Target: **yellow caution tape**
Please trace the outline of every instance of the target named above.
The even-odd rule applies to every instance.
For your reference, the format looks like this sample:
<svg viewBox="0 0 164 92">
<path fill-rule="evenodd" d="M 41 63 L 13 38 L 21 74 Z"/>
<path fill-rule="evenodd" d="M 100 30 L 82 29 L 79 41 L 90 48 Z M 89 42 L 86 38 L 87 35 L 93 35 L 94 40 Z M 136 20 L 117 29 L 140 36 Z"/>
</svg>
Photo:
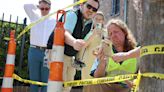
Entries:
<svg viewBox="0 0 164 92">
<path fill-rule="evenodd" d="M 88 85 L 101 84 L 108 83 L 121 82 L 126 80 L 130 80 L 134 78 L 134 77 L 138 75 L 136 74 L 129 74 L 125 75 L 121 75 L 113 77 L 98 78 L 90 79 L 82 80 L 78 80 L 74 81 L 64 82 L 64 87 L 75 86 L 81 86 Z"/>
<path fill-rule="evenodd" d="M 35 22 L 32 23 L 25 27 L 25 29 L 17 36 L 17 40 L 18 39 L 24 34 L 30 30 L 28 29 L 30 29 L 37 24 L 42 21 L 55 14 L 56 13 L 58 12 L 56 11 L 52 13 L 41 18 Z M 67 8 L 71 8 L 70 7 L 78 5 L 78 4 L 86 2 L 88 0 L 79 0 L 81 1 L 77 1 L 76 3 L 69 5 L 66 7 L 61 10 L 63 10 Z"/>
<path fill-rule="evenodd" d="M 101 84 L 108 83 L 121 82 L 126 80 L 130 80 L 135 78 L 137 75 L 137 78 L 135 84 L 134 92 L 136 92 L 140 83 L 141 78 L 142 76 L 145 77 L 155 78 L 160 79 L 164 79 L 164 74 L 154 73 L 145 73 L 141 74 L 140 72 L 137 74 L 133 74 L 121 75 L 113 77 L 96 78 L 92 79 L 79 80 L 73 81 L 64 82 L 64 87 L 75 86 L 83 86 L 88 85 Z"/>
<path fill-rule="evenodd" d="M 136 84 L 134 91 L 135 92 L 137 92 L 140 82 L 141 78 L 141 74 L 139 70 L 137 77 L 136 82 L 135 86 Z"/>
<path fill-rule="evenodd" d="M 32 84 L 37 85 L 43 86 L 47 86 L 47 83 L 44 83 L 30 80 L 24 79 L 23 79 L 17 75 L 15 74 L 14 73 L 12 77 L 17 80 L 21 82 Z"/>
<path fill-rule="evenodd" d="M 136 85 L 137 79 L 134 79 L 133 82 L 133 87 L 132 87 L 130 92 L 134 92 Z"/>
<path fill-rule="evenodd" d="M 9 41 L 11 39 L 8 37 L 4 37 L 4 41 L 5 40 Z"/>
<path fill-rule="evenodd" d="M 164 54 L 164 45 L 162 44 L 158 44 L 160 45 L 153 45 L 145 46 L 141 48 L 140 53 L 141 57 L 145 55 L 154 54 Z"/>
<path fill-rule="evenodd" d="M 156 73 L 143 73 L 142 75 L 143 77 L 147 77 L 159 79 L 164 80 L 164 74 Z"/>
<path fill-rule="evenodd" d="M 82 86 L 89 85 L 100 84 L 109 83 L 122 82 L 126 80 L 130 80 L 135 78 L 136 76 L 137 78 L 135 84 L 134 92 L 137 92 L 138 87 L 140 83 L 141 78 L 142 76 L 145 77 L 155 78 L 163 80 L 164 78 L 164 74 L 156 73 L 145 73 L 141 74 L 140 72 L 137 74 L 132 74 L 120 75 L 112 77 L 96 78 L 91 79 L 79 80 L 64 82 L 64 87 L 77 86 Z M 44 83 L 30 80 L 24 79 L 23 79 L 17 75 L 15 74 L 13 74 L 13 78 L 21 82 L 32 84 L 37 85 L 43 86 L 47 86 L 47 83 Z"/>
</svg>

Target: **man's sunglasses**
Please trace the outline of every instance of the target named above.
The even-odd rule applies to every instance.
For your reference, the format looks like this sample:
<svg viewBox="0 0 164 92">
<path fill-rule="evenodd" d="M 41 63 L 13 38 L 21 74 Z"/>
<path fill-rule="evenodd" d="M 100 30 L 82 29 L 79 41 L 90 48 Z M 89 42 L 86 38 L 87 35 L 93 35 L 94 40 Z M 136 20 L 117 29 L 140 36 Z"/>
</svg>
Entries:
<svg viewBox="0 0 164 92">
<path fill-rule="evenodd" d="M 92 9 L 93 12 L 97 12 L 98 9 L 87 3 L 86 2 L 86 6 L 88 9 Z"/>
<path fill-rule="evenodd" d="M 40 8 L 41 11 L 45 10 L 46 11 L 47 11 L 51 8 Z"/>
</svg>

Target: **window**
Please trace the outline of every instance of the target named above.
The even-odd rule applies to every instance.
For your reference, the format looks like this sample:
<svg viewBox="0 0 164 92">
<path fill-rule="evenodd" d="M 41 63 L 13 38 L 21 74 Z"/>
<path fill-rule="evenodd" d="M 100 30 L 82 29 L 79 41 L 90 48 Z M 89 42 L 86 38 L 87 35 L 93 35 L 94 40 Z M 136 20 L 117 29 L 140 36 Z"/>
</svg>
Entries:
<svg viewBox="0 0 164 92">
<path fill-rule="evenodd" d="M 120 0 L 112 0 L 112 9 L 111 16 L 115 16 L 120 14 Z"/>
</svg>

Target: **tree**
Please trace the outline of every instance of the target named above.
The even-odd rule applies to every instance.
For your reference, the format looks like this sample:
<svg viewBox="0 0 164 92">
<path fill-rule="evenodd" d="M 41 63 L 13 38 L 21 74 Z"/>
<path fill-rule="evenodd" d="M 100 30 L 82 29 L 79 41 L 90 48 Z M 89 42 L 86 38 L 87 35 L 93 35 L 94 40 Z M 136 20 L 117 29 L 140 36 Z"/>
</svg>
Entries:
<svg viewBox="0 0 164 92">
<path fill-rule="evenodd" d="M 143 28 L 141 35 L 141 46 L 152 45 L 160 44 L 164 44 L 164 0 L 144 0 L 142 1 L 143 13 L 143 17 L 142 24 L 143 22 L 142 30 Z M 155 54 L 151 55 L 148 55 L 141 57 L 140 64 L 140 69 L 141 73 L 146 73 L 150 72 L 155 73 L 160 73 L 164 74 L 164 54 L 158 55 L 160 54 Z M 164 80 L 157 79 L 155 78 L 151 78 L 143 77 L 142 76 L 141 81 L 139 88 L 139 92 L 164 92 Z"/>
</svg>

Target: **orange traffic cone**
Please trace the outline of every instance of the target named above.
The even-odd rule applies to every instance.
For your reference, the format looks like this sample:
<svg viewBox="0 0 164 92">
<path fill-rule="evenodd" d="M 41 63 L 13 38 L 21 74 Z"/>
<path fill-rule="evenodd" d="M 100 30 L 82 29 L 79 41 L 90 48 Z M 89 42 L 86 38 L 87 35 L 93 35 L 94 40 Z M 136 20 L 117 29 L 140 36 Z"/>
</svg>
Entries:
<svg viewBox="0 0 164 92">
<path fill-rule="evenodd" d="M 65 18 L 66 14 L 65 16 L 65 14 L 67 13 L 63 10 L 59 10 L 57 13 L 57 23 L 56 27 L 54 31 L 54 39 L 53 43 L 52 54 L 50 64 L 50 70 L 48 84 L 47 92 L 62 92 L 63 86 L 63 70 L 64 54 L 64 35 L 65 31 L 64 26 L 65 19 L 64 19 L 64 22 L 59 22 L 58 19 L 58 14 L 61 13 L 64 15 L 64 18 Z"/>
<path fill-rule="evenodd" d="M 14 71 L 14 68 L 15 64 L 14 66 L 15 60 L 16 47 L 15 36 L 15 30 L 12 30 L 10 33 L 10 39 L 8 47 L 8 51 L 6 63 L 5 67 L 5 71 L 4 75 L 3 80 L 1 91 L 2 92 L 13 92 L 13 80 L 12 76 Z"/>
</svg>

